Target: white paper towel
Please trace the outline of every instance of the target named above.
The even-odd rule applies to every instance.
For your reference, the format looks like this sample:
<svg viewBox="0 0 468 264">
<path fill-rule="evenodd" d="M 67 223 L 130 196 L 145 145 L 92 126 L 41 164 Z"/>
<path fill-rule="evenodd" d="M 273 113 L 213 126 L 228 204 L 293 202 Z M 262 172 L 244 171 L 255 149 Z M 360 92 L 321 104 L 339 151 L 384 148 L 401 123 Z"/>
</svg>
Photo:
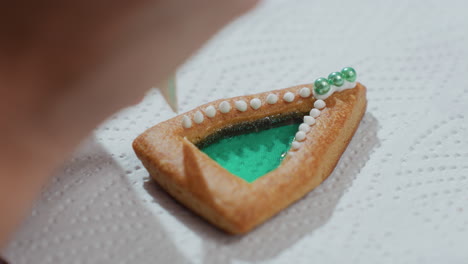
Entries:
<svg viewBox="0 0 468 264">
<path fill-rule="evenodd" d="M 174 115 L 157 92 L 152 89 L 141 104 L 118 113 L 96 130 L 93 137 L 85 142 L 44 191 L 31 214 L 3 253 L 14 263 L 345 263 L 466 263 L 468 256 L 466 248 L 468 221 L 468 16 L 468 2 L 461 0 L 376 1 L 372 0 L 338 1 L 301 1 L 271 0 L 263 3 L 252 13 L 240 19 L 221 32 L 179 71 L 179 97 L 182 110 L 187 111 L 201 104 L 221 98 L 266 91 L 306 83 L 346 66 L 353 66 L 358 72 L 358 79 L 368 87 L 368 111 L 356 135 L 329 179 L 305 197 L 248 235 L 233 237 L 220 232 L 176 202 L 152 182 L 131 149 L 131 141 L 147 128 Z"/>
</svg>

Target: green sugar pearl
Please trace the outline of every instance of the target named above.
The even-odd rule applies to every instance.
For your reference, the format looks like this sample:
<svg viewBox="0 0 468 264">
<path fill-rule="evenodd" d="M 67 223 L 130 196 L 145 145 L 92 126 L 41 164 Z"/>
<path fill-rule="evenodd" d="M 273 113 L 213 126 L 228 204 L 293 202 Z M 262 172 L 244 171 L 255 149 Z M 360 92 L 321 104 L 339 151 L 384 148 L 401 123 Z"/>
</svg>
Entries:
<svg viewBox="0 0 468 264">
<path fill-rule="evenodd" d="M 341 73 L 346 80 L 350 82 L 354 82 L 355 81 L 357 76 L 356 72 L 353 68 L 349 67 L 348 67 L 341 69 Z"/>
<path fill-rule="evenodd" d="M 343 76 L 340 72 L 332 72 L 328 77 L 329 83 L 332 85 L 338 86 L 339 87 L 343 85 L 345 80 Z"/>
<path fill-rule="evenodd" d="M 325 78 L 319 78 L 315 80 L 314 85 L 314 90 L 317 94 L 322 95 L 323 95 L 329 92 L 330 88 L 330 84 L 329 84 L 327 79 Z"/>
</svg>

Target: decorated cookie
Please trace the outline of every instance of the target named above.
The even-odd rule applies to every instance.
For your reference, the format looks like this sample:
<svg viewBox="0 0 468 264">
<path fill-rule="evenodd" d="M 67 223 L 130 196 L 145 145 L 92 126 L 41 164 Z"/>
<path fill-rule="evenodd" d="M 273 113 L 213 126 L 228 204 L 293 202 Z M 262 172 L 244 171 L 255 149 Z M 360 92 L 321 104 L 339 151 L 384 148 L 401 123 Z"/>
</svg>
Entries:
<svg viewBox="0 0 468 264">
<path fill-rule="evenodd" d="M 169 194 L 216 226 L 230 233 L 238 234 L 247 232 L 294 202 L 316 187 L 330 175 L 355 132 L 366 109 L 366 88 L 356 81 L 356 71 L 348 67 L 339 72 L 332 73 L 326 78 L 318 78 L 313 84 L 301 85 L 279 90 L 215 101 L 204 105 L 152 127 L 139 136 L 133 143 L 134 150 L 155 181 L 165 189 Z"/>
</svg>

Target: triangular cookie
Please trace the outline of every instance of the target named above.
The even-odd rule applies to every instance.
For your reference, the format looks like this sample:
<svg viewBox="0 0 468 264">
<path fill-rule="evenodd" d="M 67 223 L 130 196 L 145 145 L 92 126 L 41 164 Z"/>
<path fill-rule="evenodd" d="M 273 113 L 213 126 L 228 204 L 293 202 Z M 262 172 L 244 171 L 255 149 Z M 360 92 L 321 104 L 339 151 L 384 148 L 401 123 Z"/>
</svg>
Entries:
<svg viewBox="0 0 468 264">
<path fill-rule="evenodd" d="M 302 85 L 264 93 L 214 101 L 152 127 L 138 137 L 133 144 L 134 150 L 154 179 L 169 193 L 176 199 L 218 227 L 230 233 L 245 233 L 266 220 L 303 196 L 317 186 L 330 175 L 356 130 L 366 109 L 366 88 L 358 83 L 346 83 L 349 87 L 345 90 L 332 86 L 332 92 L 322 91 L 325 96 L 314 93 L 312 89 L 320 86 L 316 81 L 315 85 Z M 299 126 L 302 133 L 297 134 L 291 148 L 278 167 L 250 183 L 228 171 L 204 153 L 195 145 L 214 133 L 232 124 L 249 123 L 262 118 L 283 115 L 290 113 L 304 113 L 306 125 Z M 315 97 L 327 98 L 322 101 Z"/>
</svg>

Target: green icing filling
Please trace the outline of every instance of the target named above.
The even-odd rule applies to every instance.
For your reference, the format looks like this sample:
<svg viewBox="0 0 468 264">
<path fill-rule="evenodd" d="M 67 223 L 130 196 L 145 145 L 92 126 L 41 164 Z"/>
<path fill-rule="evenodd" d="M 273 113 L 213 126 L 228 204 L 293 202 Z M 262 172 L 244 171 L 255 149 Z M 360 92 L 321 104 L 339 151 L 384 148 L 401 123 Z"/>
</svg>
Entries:
<svg viewBox="0 0 468 264">
<path fill-rule="evenodd" d="M 297 131 L 302 115 L 295 113 L 294 116 L 289 115 L 288 118 L 280 117 L 273 117 L 260 120 L 256 123 L 246 123 L 232 126 L 227 129 L 220 131 L 217 135 L 213 135 L 203 142 L 197 144 L 200 149 L 223 167 L 233 174 L 245 180 L 250 183 L 278 167 L 288 151 Z"/>
</svg>

